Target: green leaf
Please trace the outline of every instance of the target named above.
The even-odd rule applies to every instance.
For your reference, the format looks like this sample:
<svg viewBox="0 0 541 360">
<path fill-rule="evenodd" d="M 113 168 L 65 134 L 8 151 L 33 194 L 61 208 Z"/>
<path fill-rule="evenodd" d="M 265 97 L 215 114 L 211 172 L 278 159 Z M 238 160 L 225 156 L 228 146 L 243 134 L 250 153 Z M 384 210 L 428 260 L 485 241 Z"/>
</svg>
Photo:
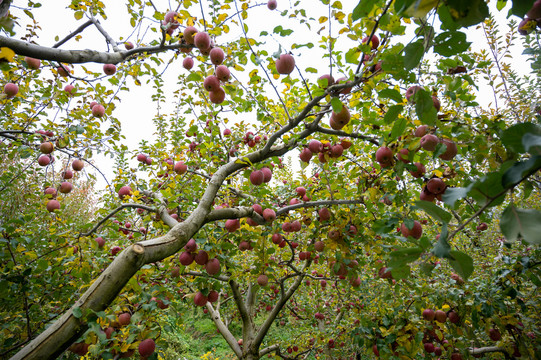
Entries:
<svg viewBox="0 0 541 360">
<path fill-rule="evenodd" d="M 410 278 L 411 274 L 410 276 L 411 271 L 409 266 L 405 265 L 407 266 L 396 267 L 398 268 L 392 268 L 391 271 L 392 277 L 397 280 Z"/>
<path fill-rule="evenodd" d="M 514 206 L 514 204 L 510 204 L 503 213 L 500 220 L 500 227 L 502 232 L 507 240 L 507 241 L 512 242 L 516 241 L 520 236 L 527 242 L 533 244 L 541 244 L 541 212 L 532 209 L 532 210 L 519 209 Z"/>
<path fill-rule="evenodd" d="M 460 27 L 468 27 L 479 23 L 489 16 L 489 10 L 485 0 L 471 0 L 467 1 L 463 0 L 451 0 L 441 5 L 438 13 L 443 24 L 448 29 L 456 29 L 457 25 Z"/>
<path fill-rule="evenodd" d="M 285 36 L 289 35 L 293 33 L 293 30 L 289 29 L 282 29 L 284 28 L 280 25 L 278 26 L 276 26 L 273 30 L 273 32 L 280 35 L 281 36 Z"/>
<path fill-rule="evenodd" d="M 82 309 L 81 311 L 80 307 L 74 307 L 72 311 L 74 317 L 78 319 L 82 317 Z"/>
<path fill-rule="evenodd" d="M 541 156 L 535 156 L 526 161 L 520 162 L 517 163 L 507 170 L 502 177 L 502 186 L 505 188 L 509 188 L 516 185 L 524 178 L 537 172 L 541 167 Z"/>
<path fill-rule="evenodd" d="M 448 231 L 447 225 L 445 222 L 442 227 L 442 232 L 441 230 L 440 236 L 437 243 L 433 246 L 432 253 L 437 257 L 444 258 L 448 258 L 450 255 L 450 246 L 448 242 L 447 243 Z"/>
<path fill-rule="evenodd" d="M 389 141 L 392 141 L 396 139 L 403 134 L 406 127 L 407 122 L 405 118 L 402 117 L 397 120 L 394 124 L 390 134 Z"/>
<path fill-rule="evenodd" d="M 201 75 L 196 72 L 192 72 L 188 75 L 187 80 L 188 81 L 201 81 L 203 79 Z"/>
<path fill-rule="evenodd" d="M 403 109 L 403 105 L 394 105 L 390 107 L 389 108 L 384 116 L 384 120 L 385 124 L 389 124 L 395 121 L 400 113 L 401 113 Z"/>
<path fill-rule="evenodd" d="M 522 143 L 526 151 L 533 154 L 537 155 L 541 155 L 541 135 L 536 135 L 531 133 L 527 133 L 523 135 L 522 139 Z"/>
<path fill-rule="evenodd" d="M 421 209 L 434 218 L 440 222 L 445 223 L 449 223 L 452 218 L 452 214 L 446 211 L 435 204 L 431 202 L 425 201 L 415 201 L 415 207 Z"/>
<path fill-rule="evenodd" d="M 454 208 L 456 201 L 457 201 L 466 197 L 468 193 L 471 189 L 473 185 L 473 183 L 468 186 L 469 187 L 463 188 L 460 187 L 456 188 L 447 188 L 442 196 L 442 199 L 444 203 L 448 205 L 452 208 Z"/>
<path fill-rule="evenodd" d="M 405 265 L 418 259 L 423 252 L 422 248 L 416 247 L 412 248 L 407 248 L 401 249 L 394 251 L 390 254 L 391 258 L 389 264 L 393 269 L 401 267 Z"/>
<path fill-rule="evenodd" d="M 471 43 L 466 40 L 466 34 L 462 32 L 452 31 L 448 31 L 440 34 L 435 38 L 434 51 L 435 52 L 443 56 L 449 57 L 466 51 L 469 47 Z"/>
<path fill-rule="evenodd" d="M 360 0 L 358 4 L 354 9 L 352 13 L 352 20 L 353 22 L 363 17 L 366 17 L 372 10 L 377 1 L 378 0 Z"/>
<path fill-rule="evenodd" d="M 511 14 L 515 15 L 521 18 L 523 18 L 528 11 L 529 11 L 532 6 L 533 2 L 532 0 L 513 0 L 512 2 L 512 6 L 511 11 L 510 9 Z"/>
<path fill-rule="evenodd" d="M 405 47 L 404 52 L 404 64 L 406 70 L 411 70 L 417 66 L 420 62 L 423 56 L 425 51 L 422 39 L 417 41 L 409 44 Z"/>
<path fill-rule="evenodd" d="M 414 97 L 416 113 L 422 123 L 428 125 L 435 125 L 437 118 L 437 111 L 434 104 L 431 94 L 425 90 L 421 89 L 415 93 Z"/>
<path fill-rule="evenodd" d="M 335 97 L 331 99 L 331 103 L 332 109 L 335 113 L 340 113 L 343 107 L 343 105 L 339 98 Z"/>
<path fill-rule="evenodd" d="M 381 98 L 388 98 L 395 101 L 399 103 L 403 101 L 403 98 L 401 93 L 397 90 L 389 88 L 388 88 L 381 90 L 377 95 Z"/>
<path fill-rule="evenodd" d="M 501 138 L 502 143 L 510 150 L 516 153 L 525 153 L 526 151 L 523 143 L 523 139 L 524 135 L 528 134 L 535 135 L 541 135 L 541 127 L 538 126 L 532 123 L 527 122 L 525 123 L 520 123 L 512 126 L 503 131 Z M 526 138 L 527 143 L 529 144 L 531 138 Z"/>
<path fill-rule="evenodd" d="M 462 252 L 455 250 L 451 250 L 449 255 L 453 258 L 449 261 L 453 268 L 460 276 L 466 280 L 470 277 L 474 270 L 473 259 L 468 255 Z"/>
</svg>

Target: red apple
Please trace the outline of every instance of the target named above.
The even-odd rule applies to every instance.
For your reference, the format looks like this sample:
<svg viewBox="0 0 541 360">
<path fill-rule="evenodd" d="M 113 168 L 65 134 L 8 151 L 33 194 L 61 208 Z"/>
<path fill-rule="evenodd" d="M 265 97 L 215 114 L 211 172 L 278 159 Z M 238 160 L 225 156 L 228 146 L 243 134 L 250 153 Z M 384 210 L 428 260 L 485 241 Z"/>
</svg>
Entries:
<svg viewBox="0 0 541 360">
<path fill-rule="evenodd" d="M 426 134 L 421 138 L 420 145 L 426 150 L 430 151 L 434 151 L 436 147 L 436 146 L 439 142 L 439 139 L 434 135 L 430 134 Z"/>
<path fill-rule="evenodd" d="M 6 94 L 8 99 L 12 98 L 16 96 L 19 90 L 19 88 L 17 84 L 11 83 L 7 83 L 4 87 L 4 91 L 3 89 L 4 94 Z"/>
<path fill-rule="evenodd" d="M 189 57 L 185 57 L 183 61 L 183 67 L 188 70 L 190 70 L 192 69 L 194 65 L 194 61 L 193 58 Z"/>
<path fill-rule="evenodd" d="M 194 37 L 195 35 L 198 31 L 195 27 L 191 26 L 187 26 L 189 27 L 186 27 L 183 33 L 184 40 L 185 40 L 187 44 L 194 44 L 195 40 Z"/>
<path fill-rule="evenodd" d="M 103 66 L 103 70 L 104 74 L 109 75 L 109 76 L 115 74 L 117 69 L 116 70 L 116 66 L 113 64 L 104 64 Z"/>
<path fill-rule="evenodd" d="M 155 343 L 153 339 L 144 339 L 139 345 L 138 350 L 141 356 L 144 357 L 148 357 L 154 353 L 155 349 Z"/>
<path fill-rule="evenodd" d="M 194 44 L 198 49 L 202 50 L 209 49 L 211 45 L 211 40 L 209 34 L 205 32 L 197 32 L 194 37 Z"/>
<path fill-rule="evenodd" d="M 119 189 L 118 194 L 119 198 L 122 199 L 126 196 L 131 195 L 132 193 L 132 191 L 131 187 L 127 186 L 123 186 Z"/>
<path fill-rule="evenodd" d="M 277 0 L 268 0 L 267 4 L 267 8 L 270 10 L 275 10 L 277 7 Z"/>
<path fill-rule="evenodd" d="M 80 159 L 76 159 L 72 162 L 72 166 L 73 170 L 77 171 L 81 171 L 84 167 L 84 162 Z"/>
<path fill-rule="evenodd" d="M 39 69 L 41 64 L 41 61 L 38 59 L 33 58 L 29 57 L 25 57 L 24 59 L 27 64 L 29 68 L 34 69 Z"/>
<path fill-rule="evenodd" d="M 231 75 L 230 72 L 229 68 L 224 65 L 220 65 L 216 67 L 215 71 L 215 75 L 219 80 L 223 82 L 227 82 L 230 78 Z"/>
<path fill-rule="evenodd" d="M 422 235 L 422 228 L 421 224 L 417 221 L 415 219 L 414 224 L 412 229 L 408 229 L 408 228 L 404 222 L 401 226 L 400 229 L 402 236 L 407 237 L 411 236 L 412 237 L 416 239 L 419 239 Z"/>
<path fill-rule="evenodd" d="M 46 205 L 46 209 L 50 212 L 54 212 L 56 210 L 60 209 L 60 205 L 59 201 L 52 199 L 54 200 L 49 200 Z"/>
<path fill-rule="evenodd" d="M 370 43 L 372 50 L 376 50 L 380 43 L 379 38 L 375 35 L 374 34 L 371 38 Z M 363 37 L 362 43 L 368 43 L 368 41 L 369 39 L 367 35 L 364 39 Z"/>
<path fill-rule="evenodd" d="M 217 47 L 216 47 L 211 50 L 209 55 L 210 57 L 211 62 L 215 65 L 219 65 L 223 62 L 225 55 L 222 49 Z"/>
<path fill-rule="evenodd" d="M 91 110 L 93 116 L 97 117 L 101 117 L 104 116 L 105 112 L 105 109 L 103 105 L 99 104 L 95 105 L 94 105 Z"/>
</svg>

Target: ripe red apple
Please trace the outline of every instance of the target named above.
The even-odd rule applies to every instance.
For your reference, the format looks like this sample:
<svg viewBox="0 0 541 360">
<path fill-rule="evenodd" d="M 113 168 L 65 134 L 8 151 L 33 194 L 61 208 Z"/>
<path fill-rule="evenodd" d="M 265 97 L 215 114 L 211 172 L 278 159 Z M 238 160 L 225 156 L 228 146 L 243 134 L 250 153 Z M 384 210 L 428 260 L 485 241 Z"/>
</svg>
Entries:
<svg viewBox="0 0 541 360">
<path fill-rule="evenodd" d="M 541 18 L 541 0 L 536 0 L 526 14 L 527 17 L 531 19 L 537 19 Z"/>
<path fill-rule="evenodd" d="M 69 84 L 64 87 L 64 90 L 68 96 L 71 96 L 75 94 L 76 93 L 76 89 L 74 85 Z"/>
<path fill-rule="evenodd" d="M 393 154 L 391 149 L 387 147 L 384 146 L 379 148 L 376 152 L 376 160 L 382 167 L 386 167 L 390 165 L 392 163 L 393 159 Z"/>
<path fill-rule="evenodd" d="M 131 195 L 132 193 L 132 191 L 131 187 L 127 186 L 123 186 L 119 189 L 118 194 L 119 198 L 122 199 L 126 196 Z"/>
<path fill-rule="evenodd" d="M 465 284 L 464 283 L 464 281 L 462 277 L 455 273 L 452 273 L 450 277 L 459 285 Z"/>
<path fill-rule="evenodd" d="M 489 329 L 489 336 L 491 340 L 496 341 L 500 341 L 501 339 L 501 334 L 498 329 L 494 328 L 490 328 L 492 329 Z"/>
<path fill-rule="evenodd" d="M 274 233 L 271 238 L 272 242 L 277 245 L 281 243 L 283 239 L 282 238 L 281 234 L 277 233 Z"/>
<path fill-rule="evenodd" d="M 3 89 L 4 94 L 6 94 L 8 99 L 12 98 L 16 96 L 19 90 L 19 88 L 17 84 L 11 83 L 7 83 L 4 87 L 4 91 Z"/>
<path fill-rule="evenodd" d="M 264 175 L 262 171 L 260 170 L 255 170 L 251 172 L 249 177 L 250 181 L 253 185 L 261 185 L 264 181 Z"/>
<path fill-rule="evenodd" d="M 322 151 L 323 149 L 323 144 L 318 140 L 312 139 L 308 145 L 308 149 L 312 152 L 310 153 L 318 153 Z"/>
<path fill-rule="evenodd" d="M 408 163 L 411 161 L 407 158 L 409 158 L 409 150 L 404 148 L 402 150 L 401 148 L 397 154 L 398 159 L 404 163 Z"/>
<path fill-rule="evenodd" d="M 220 65 L 216 67 L 215 71 L 215 75 L 219 80 L 223 82 L 227 82 L 230 78 L 231 75 L 230 72 L 229 68 L 224 65 Z"/>
<path fill-rule="evenodd" d="M 438 98 L 436 97 L 438 96 L 432 96 L 433 104 L 436 109 L 437 112 L 439 112 L 441 108 L 441 104 Z"/>
<path fill-rule="evenodd" d="M 260 170 L 263 172 L 264 178 L 264 182 L 267 183 L 272 179 L 272 172 L 268 167 L 264 167 Z"/>
<path fill-rule="evenodd" d="M 60 186 L 59 191 L 62 193 L 68 193 L 72 191 L 73 185 L 69 182 L 62 182 Z"/>
<path fill-rule="evenodd" d="M 442 139 L 441 142 L 442 144 L 446 145 L 446 149 L 444 153 L 439 156 L 440 159 L 445 160 L 451 160 L 456 156 L 458 151 L 456 143 L 450 140 L 446 139 Z"/>
<path fill-rule="evenodd" d="M 203 250 L 201 250 L 195 255 L 194 260 L 198 265 L 204 266 L 208 261 L 209 257 L 207 252 Z"/>
<path fill-rule="evenodd" d="M 94 105 L 91 110 L 93 116 L 97 117 L 101 117 L 104 116 L 105 112 L 105 109 L 103 105 L 99 104 L 95 105 Z"/>
<path fill-rule="evenodd" d="M 40 151 L 44 154 L 50 154 L 54 149 L 54 145 L 50 142 L 42 142 L 44 143 L 40 144 Z"/>
<path fill-rule="evenodd" d="M 49 200 L 46 205 L 46 209 L 50 212 L 54 212 L 56 210 L 60 209 L 60 205 L 59 201 L 52 199 L 54 200 Z"/>
<path fill-rule="evenodd" d="M 109 250 L 111 251 L 111 255 L 114 256 L 121 251 L 121 250 L 120 246 L 114 246 Z"/>
<path fill-rule="evenodd" d="M 190 239 L 184 247 L 186 251 L 191 252 L 195 252 L 197 249 L 197 244 L 195 240 L 196 239 L 192 239 L 194 238 Z"/>
<path fill-rule="evenodd" d="M 113 64 L 104 64 L 103 66 L 103 70 L 104 74 L 109 75 L 109 76 L 115 74 L 117 69 L 115 65 Z"/>
<path fill-rule="evenodd" d="M 60 65 L 62 66 L 57 67 L 57 71 L 59 75 L 63 77 L 67 77 L 71 71 L 69 67 L 65 65 Z"/>
<path fill-rule="evenodd" d="M 119 315 L 118 316 L 118 323 L 123 326 L 130 324 L 131 320 L 131 314 L 129 313 L 123 313 Z"/>
<path fill-rule="evenodd" d="M 406 238 L 410 236 L 414 237 L 415 239 L 419 239 L 422 235 L 422 228 L 421 224 L 417 221 L 415 219 L 414 224 L 412 229 L 408 229 L 408 228 L 404 222 L 401 226 L 400 229 L 402 236 L 406 237 Z"/>
<path fill-rule="evenodd" d="M 194 45 L 200 50 L 210 49 L 211 41 L 209 34 L 205 32 L 197 32 L 194 37 Z"/>
<path fill-rule="evenodd" d="M 99 248 L 103 248 L 103 247 L 105 244 L 105 240 L 101 237 L 97 237 L 95 240 Z"/>
<path fill-rule="evenodd" d="M 381 267 L 378 272 L 378 276 L 383 279 L 392 279 L 392 272 L 386 267 Z"/>
<path fill-rule="evenodd" d="M 206 78 L 205 79 L 203 84 L 205 89 L 210 92 L 211 91 L 216 91 L 220 86 L 219 80 L 215 75 L 211 75 Z"/>
<path fill-rule="evenodd" d="M 429 342 L 425 343 L 424 342 L 424 347 L 425 351 L 429 353 L 433 353 L 435 349 L 434 344 L 433 344 Z"/>
<path fill-rule="evenodd" d="M 422 164 L 418 162 L 414 163 L 414 164 L 417 168 L 417 170 L 415 171 L 410 171 L 410 173 L 413 177 L 418 178 L 422 177 L 425 174 L 426 170 L 425 166 Z"/>
<path fill-rule="evenodd" d="M 341 85 L 351 83 L 351 81 L 344 77 L 343 77 L 336 80 L 336 84 L 340 84 Z M 353 87 L 346 87 L 340 91 L 340 94 L 348 94 L 351 92 L 352 88 Z"/>
<path fill-rule="evenodd" d="M 414 134 L 417 137 L 422 137 L 427 134 L 429 127 L 426 125 L 422 125 L 418 127 L 417 127 Z"/>
<path fill-rule="evenodd" d="M 77 171 L 81 171 L 84 167 L 84 162 L 80 159 L 76 159 L 72 162 L 72 166 L 73 170 Z"/>
<path fill-rule="evenodd" d="M 425 309 L 422 313 L 423 318 L 427 321 L 433 321 L 435 317 L 435 313 L 434 310 L 430 309 Z"/>
<path fill-rule="evenodd" d="M 426 150 L 430 151 L 434 151 L 436 147 L 436 146 L 439 142 L 439 140 L 435 135 L 431 134 L 426 134 L 421 138 L 420 145 Z"/>
<path fill-rule="evenodd" d="M 185 57 L 183 61 L 183 67 L 188 70 L 190 70 L 192 69 L 194 65 L 194 61 L 193 58 L 189 57 Z"/>
<path fill-rule="evenodd" d="M 183 164 L 185 163 L 181 161 L 177 162 L 176 162 L 173 169 L 177 174 L 181 175 L 187 172 L 187 165 Z"/>
<path fill-rule="evenodd" d="M 463 360 L 463 358 L 461 354 L 459 353 L 452 353 L 451 356 L 451 360 Z"/>
<path fill-rule="evenodd" d="M 56 189 L 51 187 L 49 187 L 45 189 L 44 192 L 45 195 L 50 195 L 50 197 L 56 197 L 57 193 Z"/>
<path fill-rule="evenodd" d="M 209 55 L 210 57 L 211 62 L 215 65 L 219 65 L 223 62 L 225 55 L 222 49 L 217 47 L 216 47 L 211 50 Z"/>
<path fill-rule="evenodd" d="M 210 290 L 207 298 L 209 302 L 213 303 L 217 301 L 219 296 L 219 293 L 217 291 L 213 290 Z"/>
<path fill-rule="evenodd" d="M 426 185 L 428 191 L 436 195 L 444 192 L 446 188 L 446 185 L 444 181 L 440 178 L 435 177 L 429 180 Z"/>
<path fill-rule="evenodd" d="M 186 27 L 183 33 L 184 40 L 185 40 L 187 44 L 194 44 L 195 39 L 194 38 L 195 35 L 198 31 L 195 27 L 191 26 L 187 26 L 189 27 Z"/>
<path fill-rule="evenodd" d="M 371 38 L 370 43 L 372 50 L 376 50 L 380 43 L 379 38 L 375 35 L 374 34 Z M 363 37 L 362 43 L 368 43 L 368 41 L 369 39 L 367 35 L 364 39 Z"/>
<path fill-rule="evenodd" d="M 485 223 L 483 222 L 479 224 L 476 228 L 476 229 L 480 231 L 484 231 L 488 229 L 488 225 Z"/>
<path fill-rule="evenodd" d="M 192 264 L 194 260 L 194 256 L 189 252 L 185 251 L 179 255 L 179 259 L 180 263 L 184 266 L 188 266 Z"/>
<path fill-rule="evenodd" d="M 221 268 L 219 260 L 216 258 L 212 258 L 214 259 L 209 259 L 207 263 L 205 264 L 205 268 L 208 274 L 212 276 L 217 274 L 220 272 Z"/>
<path fill-rule="evenodd" d="M 140 342 L 138 349 L 139 353 L 142 357 L 148 357 L 154 353 L 155 349 L 155 343 L 153 339 L 146 339 Z"/>
<path fill-rule="evenodd" d="M 325 245 L 323 241 L 322 241 L 319 240 L 314 243 L 314 249 L 319 252 L 323 252 L 325 247 Z"/>
<path fill-rule="evenodd" d="M 271 222 L 275 220 L 276 218 L 276 214 L 274 210 L 267 208 L 263 210 L 263 215 L 264 219 L 268 222 Z"/>
<path fill-rule="evenodd" d="M 413 98 L 414 96 L 418 91 L 422 89 L 422 87 L 417 85 L 416 85 L 408 88 L 405 95 L 408 102 L 413 102 Z"/>
<path fill-rule="evenodd" d="M 257 279 L 257 283 L 261 286 L 266 286 L 268 283 L 268 276 L 264 274 L 260 274 Z"/>
<path fill-rule="evenodd" d="M 447 315 L 444 311 L 440 310 L 436 310 L 435 313 L 435 320 L 441 323 L 445 323 L 445 322 L 447 319 Z"/>
<path fill-rule="evenodd" d="M 289 74 L 294 71 L 295 65 L 295 61 L 294 57 L 290 54 L 281 54 L 279 58 L 275 61 L 276 71 L 280 74 Z"/>
<path fill-rule="evenodd" d="M 334 113 L 336 112 L 332 111 L 330 121 L 340 125 L 341 128 L 345 126 L 350 121 L 351 117 L 350 113 L 346 106 L 342 106 L 342 110 L 338 113 Z"/>
<path fill-rule="evenodd" d="M 29 57 L 25 57 L 24 59 L 27 64 L 29 68 L 34 69 L 39 69 L 41 64 L 41 61 L 38 59 L 33 58 Z"/>
<path fill-rule="evenodd" d="M 277 0 L 268 0 L 267 4 L 267 8 L 270 10 L 275 10 L 277 7 Z"/>
<path fill-rule="evenodd" d="M 302 161 L 307 163 L 310 162 L 311 156 L 312 158 L 312 153 L 308 148 L 304 148 L 301 152 L 299 156 L 301 160 Z"/>
<path fill-rule="evenodd" d="M 318 210 L 319 220 L 322 221 L 326 221 L 330 220 L 331 216 L 331 214 L 328 208 L 322 208 Z"/>
<path fill-rule="evenodd" d="M 225 223 L 225 229 L 229 232 L 233 232 L 239 229 L 240 227 L 240 221 L 237 219 L 228 219 Z"/>
<path fill-rule="evenodd" d="M 128 41 L 124 43 L 124 46 L 126 50 L 130 50 L 134 48 L 134 44 L 132 42 Z"/>
<path fill-rule="evenodd" d="M 209 94 L 209 98 L 213 104 L 221 104 L 225 99 L 225 91 L 220 87 L 215 91 L 210 91 Z"/>
<path fill-rule="evenodd" d="M 320 76 L 318 79 L 318 84 L 324 89 L 325 89 L 334 84 L 335 81 L 333 77 L 329 74 L 327 74 Z"/>
<path fill-rule="evenodd" d="M 38 157 L 38 164 L 41 166 L 46 166 L 51 163 L 51 157 L 48 155 L 43 154 Z"/>
</svg>

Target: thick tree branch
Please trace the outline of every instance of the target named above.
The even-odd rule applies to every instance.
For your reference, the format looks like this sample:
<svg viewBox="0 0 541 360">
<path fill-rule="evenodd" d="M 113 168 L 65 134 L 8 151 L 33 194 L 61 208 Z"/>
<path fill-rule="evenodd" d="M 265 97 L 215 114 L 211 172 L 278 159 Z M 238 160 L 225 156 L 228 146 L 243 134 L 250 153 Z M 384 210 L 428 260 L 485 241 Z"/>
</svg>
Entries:
<svg viewBox="0 0 541 360">
<path fill-rule="evenodd" d="M 227 326 L 222 322 L 220 315 L 217 309 L 214 309 L 211 303 L 207 301 L 206 306 L 210 314 L 212 319 L 221 335 L 222 335 L 230 347 L 235 353 L 238 358 L 242 358 L 242 350 L 237 341 L 237 340 L 229 330 Z"/>
</svg>

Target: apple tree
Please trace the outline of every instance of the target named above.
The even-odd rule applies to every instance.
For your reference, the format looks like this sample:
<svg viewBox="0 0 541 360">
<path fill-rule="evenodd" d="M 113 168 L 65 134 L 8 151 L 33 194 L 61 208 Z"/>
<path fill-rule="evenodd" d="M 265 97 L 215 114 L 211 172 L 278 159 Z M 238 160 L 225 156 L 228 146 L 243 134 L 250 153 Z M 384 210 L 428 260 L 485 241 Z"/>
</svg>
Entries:
<svg viewBox="0 0 541 360">
<path fill-rule="evenodd" d="M 541 276 L 539 268 L 540 108 L 530 100 L 539 98 L 539 26 L 541 1 L 514 1 L 507 4 L 512 26 L 503 37 L 485 1 L 361 1 L 356 4 L 324 0 L 319 2 L 251 1 L 126 1 L 119 14 L 117 2 L 83 1 L 15 4 L 0 2 L 0 68 L 3 73 L 0 124 L 3 174 L 0 178 L 2 255 L 2 355 L 18 359 L 54 359 L 67 351 L 92 358 L 159 357 L 161 342 L 160 312 L 191 306 L 203 306 L 237 358 L 362 358 L 370 356 L 413 358 L 440 356 L 453 359 L 482 356 L 531 357 L 540 350 L 537 294 Z M 53 45 L 44 43 L 38 14 L 42 6 L 75 19 L 78 25 L 70 34 L 57 34 Z M 507 61 L 520 33 L 531 74 L 522 78 Z M 465 28 L 481 34 L 488 51 L 473 49 Z M 84 177 L 105 184 L 96 202 Z M 490 90 L 490 103 L 484 106 L 474 90 L 486 85 Z M 142 134 L 137 145 L 123 134 L 135 126 Z M 156 113 L 132 124 L 150 106 Z M 280 328 L 286 329 L 294 338 L 280 338 Z M 129 115 L 121 108 L 125 102 L 133 102 Z M 240 335 L 231 329 L 231 322 L 240 323 Z M 101 41 L 85 42 L 95 31 Z M 144 94 L 140 100 L 129 92 Z"/>
</svg>

